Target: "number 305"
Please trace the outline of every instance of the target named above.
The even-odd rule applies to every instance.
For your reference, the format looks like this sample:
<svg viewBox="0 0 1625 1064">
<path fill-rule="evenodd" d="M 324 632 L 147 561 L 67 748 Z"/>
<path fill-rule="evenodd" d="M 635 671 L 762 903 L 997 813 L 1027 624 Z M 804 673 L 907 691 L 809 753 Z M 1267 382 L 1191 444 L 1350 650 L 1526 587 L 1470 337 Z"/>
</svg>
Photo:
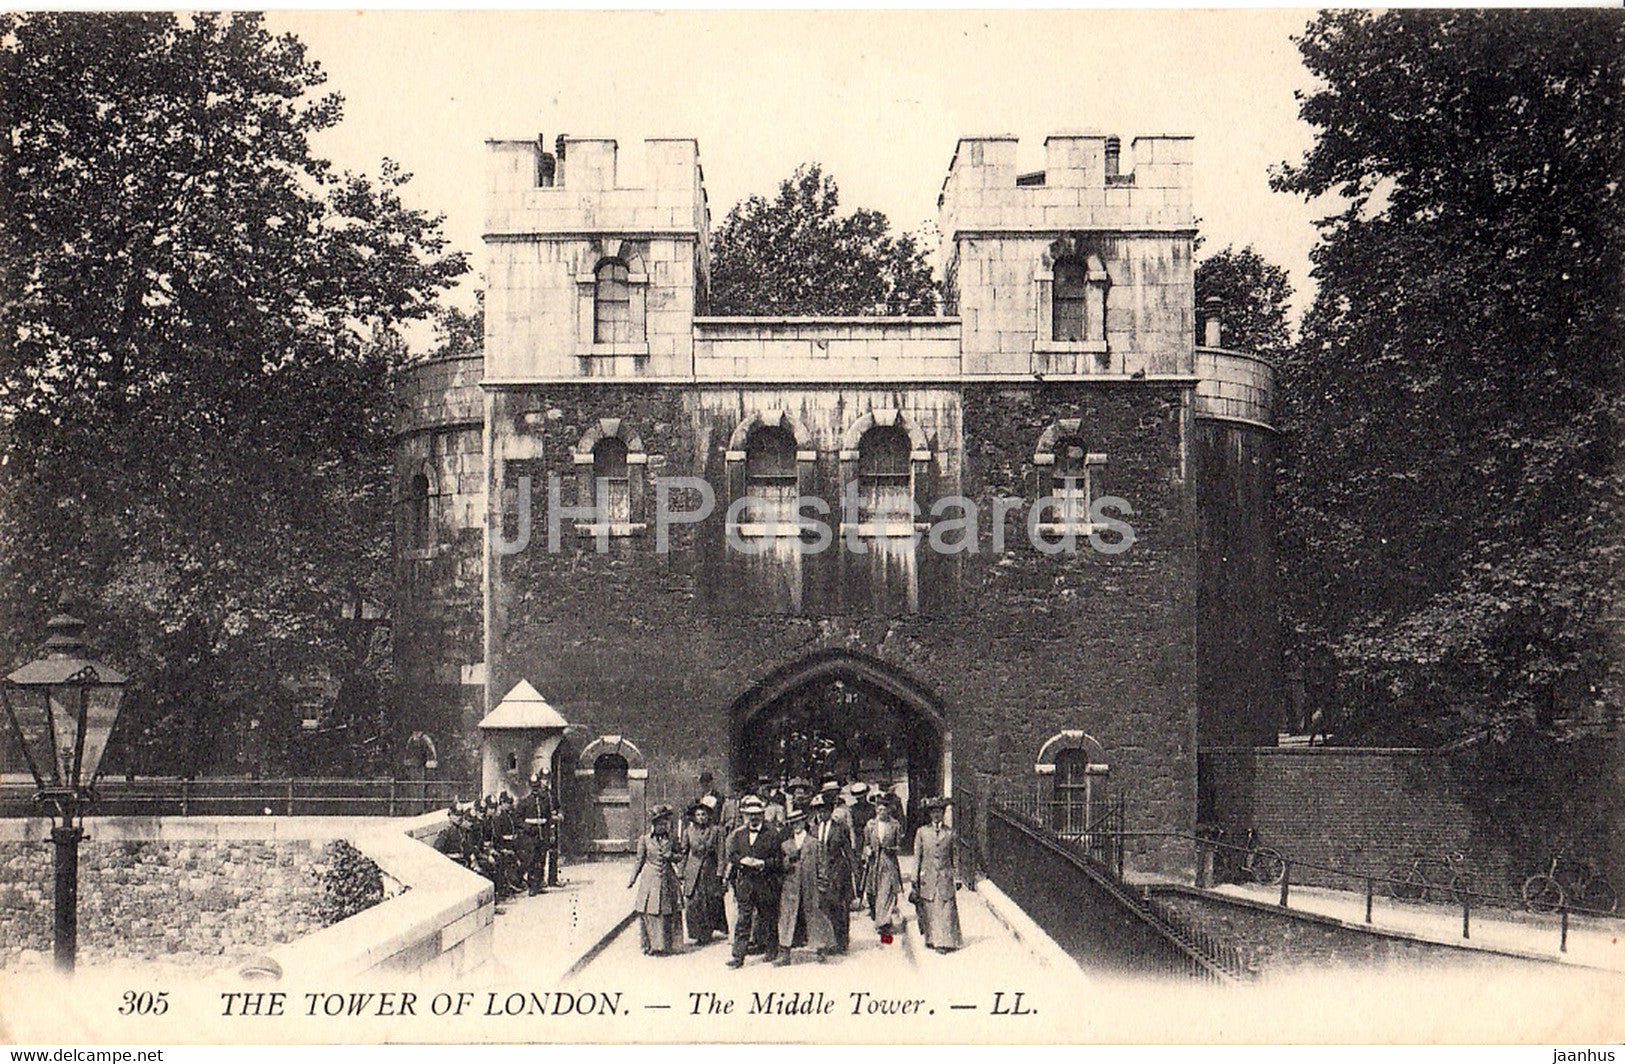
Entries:
<svg viewBox="0 0 1625 1064">
<path fill-rule="evenodd" d="M 124 991 L 122 1002 L 117 1011 L 121 1015 L 164 1015 L 168 1010 L 167 991 L 149 992 Z"/>
</svg>

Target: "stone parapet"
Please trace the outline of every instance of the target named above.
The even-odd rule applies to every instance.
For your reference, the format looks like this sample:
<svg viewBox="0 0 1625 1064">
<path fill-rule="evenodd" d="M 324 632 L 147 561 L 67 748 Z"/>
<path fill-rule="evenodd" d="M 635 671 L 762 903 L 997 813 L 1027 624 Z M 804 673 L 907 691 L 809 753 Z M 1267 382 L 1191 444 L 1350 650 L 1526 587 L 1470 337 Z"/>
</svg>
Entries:
<svg viewBox="0 0 1625 1064">
<path fill-rule="evenodd" d="M 1250 354 L 1213 348 L 1198 347 L 1195 351 L 1195 371 L 1198 377 L 1195 411 L 1197 416 L 1251 422 L 1270 427 L 1275 386 L 1275 367 L 1266 360 Z"/>
<path fill-rule="evenodd" d="M 623 184 L 620 180 L 617 142 L 610 139 L 564 137 L 562 158 L 555 158 L 536 140 L 488 140 L 489 154 L 486 239 L 614 231 L 624 233 L 694 233 L 704 240 L 710 222 L 696 142 L 691 139 L 652 139 L 645 142 L 645 165 L 640 184 Z M 547 158 L 555 168 L 550 178 L 543 178 Z"/>
<path fill-rule="evenodd" d="M 405 434 L 434 428 L 480 424 L 483 418 L 483 400 L 479 384 L 484 374 L 484 355 L 476 352 L 471 354 L 423 361 L 404 370 L 404 381 L 395 393 L 398 398 L 396 431 Z"/>
<path fill-rule="evenodd" d="M 1118 155 L 1122 170 L 1113 165 L 1107 147 L 1118 139 L 1102 133 L 1052 135 L 1045 142 L 1045 171 L 1018 175 L 1016 161 L 1017 139 L 1008 135 L 960 139 L 939 199 L 942 232 L 951 240 L 965 235 L 1028 231 L 1183 231 L 1192 227 L 1193 141 L 1190 136 L 1141 136 L 1131 142 L 1131 167 Z"/>
<path fill-rule="evenodd" d="M 699 318 L 694 322 L 695 377 L 701 380 L 850 380 L 956 376 L 960 371 L 960 324 L 957 319 L 856 317 L 836 318 L 788 317 L 780 318 Z"/>
</svg>

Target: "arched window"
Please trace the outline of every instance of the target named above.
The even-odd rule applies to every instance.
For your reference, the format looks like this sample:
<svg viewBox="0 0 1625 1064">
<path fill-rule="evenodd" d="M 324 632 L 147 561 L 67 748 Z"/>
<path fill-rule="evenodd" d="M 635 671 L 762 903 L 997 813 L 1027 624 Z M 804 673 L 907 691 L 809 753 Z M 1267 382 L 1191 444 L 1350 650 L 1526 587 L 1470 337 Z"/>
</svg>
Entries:
<svg viewBox="0 0 1625 1064">
<path fill-rule="evenodd" d="M 1085 263 L 1075 259 L 1065 259 L 1055 264 L 1053 298 L 1052 339 L 1065 342 L 1074 342 L 1090 339 L 1087 323 L 1088 269 Z"/>
<path fill-rule="evenodd" d="M 781 534 L 796 527 L 796 505 L 799 489 L 796 439 L 789 430 L 781 426 L 757 425 L 749 434 L 746 444 L 745 469 L 745 495 L 760 501 L 742 514 L 742 524 L 776 523 Z"/>
<path fill-rule="evenodd" d="M 1055 444 L 1052 472 L 1051 493 L 1059 500 L 1054 514 L 1055 522 L 1071 532 L 1088 532 L 1092 496 L 1092 469 L 1089 454 L 1083 441 L 1076 436 L 1064 438 Z"/>
<path fill-rule="evenodd" d="M 431 487 L 429 479 L 425 473 L 419 472 L 411 477 L 406 495 L 405 534 L 406 548 L 412 550 L 427 550 L 433 545 L 433 533 L 431 513 Z"/>
<path fill-rule="evenodd" d="M 594 326 L 593 339 L 595 343 L 627 343 L 643 339 L 634 335 L 628 265 L 619 259 L 606 259 L 597 266 L 595 273 L 594 304 Z"/>
<path fill-rule="evenodd" d="M 1095 822 L 1106 810 L 1105 791 L 1107 778 L 1104 765 L 1091 766 L 1088 750 L 1079 748 L 1059 750 L 1055 756 L 1054 797 L 1051 809 L 1051 828 L 1066 837 L 1080 838 L 1100 828 Z"/>
<path fill-rule="evenodd" d="M 860 523 L 893 526 L 901 522 L 909 536 L 913 533 L 911 443 L 908 433 L 903 427 L 895 425 L 873 426 L 859 440 L 858 471 Z M 883 534 L 890 529 L 876 529 Z"/>
<path fill-rule="evenodd" d="M 623 524 L 631 521 L 630 480 L 627 443 L 616 436 L 605 436 L 596 442 L 592 449 L 593 499 L 599 513 L 595 523 Z"/>
<path fill-rule="evenodd" d="M 616 753 L 606 753 L 597 757 L 593 766 L 594 785 L 596 794 L 601 797 L 611 795 L 624 795 L 629 791 L 629 765 L 626 758 Z"/>
<path fill-rule="evenodd" d="M 1107 298 L 1111 280 L 1100 255 L 1077 248 L 1076 241 L 1068 239 L 1052 247 L 1053 267 L 1039 271 L 1036 277 L 1039 329 L 1035 349 L 1057 354 L 1074 355 L 1085 353 L 1104 354 L 1107 350 Z M 1084 364 L 1075 361 L 1048 364 L 1051 368 L 1070 366 L 1080 373 Z"/>
</svg>

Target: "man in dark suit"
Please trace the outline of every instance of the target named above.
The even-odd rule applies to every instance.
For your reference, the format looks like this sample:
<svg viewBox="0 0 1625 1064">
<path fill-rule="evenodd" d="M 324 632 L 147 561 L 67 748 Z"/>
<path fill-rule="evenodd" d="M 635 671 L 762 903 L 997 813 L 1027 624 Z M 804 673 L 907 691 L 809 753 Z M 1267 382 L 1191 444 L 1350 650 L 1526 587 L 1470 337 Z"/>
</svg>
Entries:
<svg viewBox="0 0 1625 1064">
<path fill-rule="evenodd" d="M 728 836 L 724 858 L 724 881 L 733 887 L 737 909 L 729 967 L 741 968 L 755 938 L 766 947 L 769 958 L 776 957 L 779 947 L 777 929 L 779 909 L 782 834 L 764 821 L 765 803 L 755 796 L 746 796 L 739 804 L 745 822 Z"/>
<path fill-rule="evenodd" d="M 812 812 L 816 820 L 812 831 L 819 843 L 817 881 L 820 906 L 832 925 L 836 953 L 847 953 L 850 941 L 850 909 L 854 887 L 854 870 L 852 840 L 849 826 L 833 817 L 835 810 L 830 796 L 821 793 L 810 801 Z"/>
</svg>

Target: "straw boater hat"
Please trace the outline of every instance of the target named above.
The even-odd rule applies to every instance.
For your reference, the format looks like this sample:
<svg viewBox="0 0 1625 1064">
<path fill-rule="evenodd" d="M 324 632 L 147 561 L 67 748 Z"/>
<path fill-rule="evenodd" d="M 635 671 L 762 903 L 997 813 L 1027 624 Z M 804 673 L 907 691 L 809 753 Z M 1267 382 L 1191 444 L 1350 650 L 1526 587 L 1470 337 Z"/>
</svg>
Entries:
<svg viewBox="0 0 1625 1064">
<path fill-rule="evenodd" d="M 850 793 L 856 798 L 862 799 L 865 794 L 869 791 L 869 787 L 867 783 L 860 780 L 852 783 L 849 788 Z"/>
<path fill-rule="evenodd" d="M 658 804 L 650 810 L 649 819 L 651 823 L 670 818 L 673 811 L 670 805 L 664 804 Z"/>
<path fill-rule="evenodd" d="M 808 815 L 808 811 L 806 807 L 793 807 L 787 813 L 787 822 L 792 823 L 807 819 Z"/>
<path fill-rule="evenodd" d="M 828 808 L 830 804 L 823 793 L 812 796 L 808 804 L 808 808 L 815 809 Z"/>
<path fill-rule="evenodd" d="M 834 777 L 826 777 L 821 781 L 820 788 L 820 792 L 839 791 L 840 787 L 839 780 Z"/>
<path fill-rule="evenodd" d="M 765 810 L 765 804 L 760 797 L 753 795 L 747 795 L 741 799 L 739 806 L 740 812 L 761 812 Z"/>
<path fill-rule="evenodd" d="M 950 797 L 942 796 L 926 799 L 923 804 L 923 807 L 928 810 L 935 809 L 945 809 L 954 802 Z"/>
</svg>

